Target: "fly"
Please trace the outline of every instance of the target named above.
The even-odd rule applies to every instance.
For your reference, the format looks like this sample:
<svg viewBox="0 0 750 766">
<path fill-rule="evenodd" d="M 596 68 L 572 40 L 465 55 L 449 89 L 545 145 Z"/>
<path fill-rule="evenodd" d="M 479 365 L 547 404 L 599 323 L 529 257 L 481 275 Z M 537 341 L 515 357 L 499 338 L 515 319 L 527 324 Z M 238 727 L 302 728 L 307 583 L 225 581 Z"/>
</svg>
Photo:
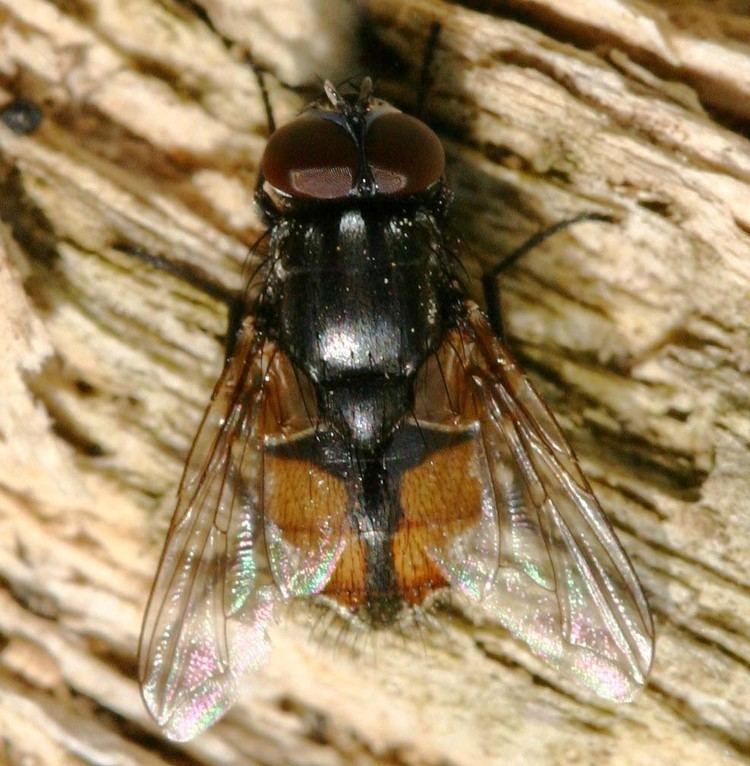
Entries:
<svg viewBox="0 0 750 766">
<path fill-rule="evenodd" d="M 263 156 L 256 200 L 267 222 L 266 253 L 255 279 L 260 288 L 248 311 L 234 311 L 228 356 L 190 453 L 144 621 L 139 652 L 139 673 L 145 705 L 169 738 L 186 741 L 208 727 L 231 706 L 245 673 L 262 665 L 269 654 L 268 627 L 283 604 L 300 598 L 326 602 L 348 618 L 376 629 L 393 625 L 415 608 L 428 608 L 446 594 L 479 610 L 526 643 L 537 655 L 607 699 L 627 702 L 644 683 L 652 661 L 653 629 L 647 603 L 634 571 L 555 420 L 515 362 L 490 320 L 463 292 L 445 236 L 446 214 L 451 197 L 445 178 L 445 154 L 439 139 L 426 124 L 373 96 L 370 79 L 354 90 L 325 85 L 325 95 L 271 135 Z"/>
</svg>

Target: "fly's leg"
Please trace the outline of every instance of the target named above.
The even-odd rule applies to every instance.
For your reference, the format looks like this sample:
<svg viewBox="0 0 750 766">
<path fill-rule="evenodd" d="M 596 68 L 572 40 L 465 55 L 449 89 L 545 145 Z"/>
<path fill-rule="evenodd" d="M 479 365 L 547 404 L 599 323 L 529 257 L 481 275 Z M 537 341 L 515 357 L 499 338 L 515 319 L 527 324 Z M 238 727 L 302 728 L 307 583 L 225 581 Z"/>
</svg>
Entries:
<svg viewBox="0 0 750 766">
<path fill-rule="evenodd" d="M 271 105 L 270 99 L 263 72 L 248 53 L 245 57 L 246 62 L 251 68 L 256 78 L 263 102 L 266 115 L 268 137 L 270 137 L 276 129 L 276 124 Z M 254 199 L 264 221 L 269 224 L 277 218 L 276 208 L 269 196 L 264 189 L 265 179 L 261 168 L 259 168 L 256 179 Z"/>
<path fill-rule="evenodd" d="M 441 24 L 438 22 L 433 22 L 428 35 L 425 47 L 420 73 L 420 79 L 418 88 L 414 114 L 417 118 L 422 119 L 424 112 L 426 100 L 433 82 L 432 69 L 435 53 L 441 30 Z"/>
<path fill-rule="evenodd" d="M 228 304 L 228 317 L 227 332 L 225 338 L 225 365 L 230 362 L 236 349 L 242 327 L 242 322 L 246 312 L 246 305 L 244 299 L 234 295 L 232 302 Z"/>
<path fill-rule="evenodd" d="M 158 255 L 154 255 L 140 248 L 121 244 L 117 249 L 125 254 L 135 257 L 152 267 L 166 272 L 178 278 L 204 293 L 226 305 L 228 314 L 227 332 L 225 338 L 225 363 L 229 362 L 236 348 L 248 303 L 247 294 L 253 280 L 249 280 L 247 289 L 240 293 L 232 291 L 217 283 L 194 266 L 188 267 L 183 264 L 176 263 Z M 248 52 L 243 56 L 256 77 L 264 108 L 269 136 L 275 131 L 276 125 L 267 88 L 262 70 L 254 61 Z M 271 204 L 262 205 L 266 198 L 262 188 L 264 180 L 259 171 L 256 186 L 256 200 L 260 204 L 262 214 L 268 218 L 272 209 Z M 249 255 L 255 252 L 256 248 L 265 233 L 250 249 Z"/>
<path fill-rule="evenodd" d="M 601 213 L 584 213 L 571 218 L 560 221 L 534 234 L 482 277 L 482 285 L 486 303 L 488 317 L 498 337 L 505 341 L 504 323 L 502 315 L 501 300 L 497 282 L 500 275 L 506 271 L 528 252 L 534 249 L 550 237 L 580 222 L 593 221 L 613 223 L 615 219 L 611 216 Z"/>
<path fill-rule="evenodd" d="M 151 267 L 165 272 L 192 286 L 199 291 L 226 305 L 228 314 L 228 325 L 225 340 L 225 361 L 229 361 L 235 350 L 243 319 L 247 309 L 246 295 L 244 291 L 240 293 L 230 290 L 213 280 L 196 267 L 173 262 L 162 256 L 153 254 L 141 248 L 121 244 L 115 248 L 120 252 L 137 259 Z"/>
<path fill-rule="evenodd" d="M 261 95 L 266 116 L 268 137 L 276 130 L 276 122 L 273 113 L 264 74 L 261 68 L 255 62 L 250 54 L 246 54 L 245 59 L 246 63 L 253 70 Z"/>
</svg>

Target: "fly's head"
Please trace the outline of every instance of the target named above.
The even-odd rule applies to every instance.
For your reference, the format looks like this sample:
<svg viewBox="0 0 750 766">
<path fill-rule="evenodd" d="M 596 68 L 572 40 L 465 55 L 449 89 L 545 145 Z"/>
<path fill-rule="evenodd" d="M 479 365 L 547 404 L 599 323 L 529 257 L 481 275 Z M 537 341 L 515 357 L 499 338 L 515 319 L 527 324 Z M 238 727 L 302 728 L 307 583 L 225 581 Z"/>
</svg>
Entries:
<svg viewBox="0 0 750 766">
<path fill-rule="evenodd" d="M 306 208 L 317 203 L 338 204 L 365 204 L 370 200 L 403 202 L 410 200 L 425 201 L 435 197 L 444 186 L 445 154 L 438 136 L 421 120 L 401 112 L 386 101 L 373 97 L 371 78 L 365 78 L 358 90 L 339 91 L 328 81 L 325 85 L 325 96 L 306 107 L 299 116 L 273 133 L 266 147 L 261 163 L 258 197 L 261 208 L 273 215 Z"/>
</svg>

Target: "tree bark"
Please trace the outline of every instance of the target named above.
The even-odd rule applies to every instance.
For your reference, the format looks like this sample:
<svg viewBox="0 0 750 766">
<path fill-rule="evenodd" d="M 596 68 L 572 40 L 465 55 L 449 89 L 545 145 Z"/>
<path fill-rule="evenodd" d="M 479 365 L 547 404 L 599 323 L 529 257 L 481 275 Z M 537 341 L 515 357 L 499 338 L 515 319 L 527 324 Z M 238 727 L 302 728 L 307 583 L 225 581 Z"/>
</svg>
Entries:
<svg viewBox="0 0 750 766">
<path fill-rule="evenodd" d="M 27 136 L 0 125 L 0 345 L 0 762 L 52 764 L 560 764 L 750 764 L 750 142 L 750 4 L 741 1 L 523 0 L 447 3 L 436 0 L 307 0 L 0 0 L 0 101 L 23 95 L 43 106 L 44 122 Z M 417 640 L 379 638 L 376 662 L 320 648 L 302 619 L 280 626 L 271 660 L 225 719 L 194 742 L 178 746 L 161 739 L 138 698 L 134 659 L 141 617 L 186 452 L 220 366 L 226 314 L 221 302 L 133 256 L 134 251 L 165 260 L 231 289 L 240 285 L 247 248 L 262 229 L 252 203 L 254 175 L 265 138 L 265 117 L 254 74 L 231 45 L 243 45 L 270 74 L 270 96 L 279 123 L 302 105 L 299 87 L 357 72 L 357 17 L 366 33 L 367 67 L 380 66 L 379 92 L 406 108 L 414 103 L 422 52 L 433 19 L 442 23 L 425 117 L 444 137 L 468 271 L 475 277 L 541 227 L 584 211 L 609 212 L 617 222 L 580 224 L 528 254 L 501 283 L 511 343 L 561 421 L 646 588 L 656 618 L 657 657 L 648 689 L 630 706 L 598 704 L 565 685 L 509 637 L 449 616 Z"/>
</svg>

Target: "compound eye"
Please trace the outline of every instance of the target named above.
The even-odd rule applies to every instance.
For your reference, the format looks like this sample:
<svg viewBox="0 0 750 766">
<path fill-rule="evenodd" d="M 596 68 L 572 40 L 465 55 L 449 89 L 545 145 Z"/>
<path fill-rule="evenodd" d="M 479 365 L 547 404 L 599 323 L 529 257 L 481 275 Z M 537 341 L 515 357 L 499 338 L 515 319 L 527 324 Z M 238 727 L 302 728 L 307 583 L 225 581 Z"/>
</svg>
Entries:
<svg viewBox="0 0 750 766">
<path fill-rule="evenodd" d="M 354 185 L 359 164 L 356 146 L 345 130 L 334 122 L 320 117 L 303 116 L 296 119 L 274 132 L 268 142 L 261 163 L 261 170 L 266 180 L 278 191 L 296 198 L 327 200 L 346 197 Z"/>
<path fill-rule="evenodd" d="M 425 191 L 443 176 L 445 168 L 445 155 L 441 142 L 433 131 L 420 120 L 399 112 L 386 112 L 371 123 L 366 138 L 366 156 L 380 195 L 407 196 Z"/>
</svg>

